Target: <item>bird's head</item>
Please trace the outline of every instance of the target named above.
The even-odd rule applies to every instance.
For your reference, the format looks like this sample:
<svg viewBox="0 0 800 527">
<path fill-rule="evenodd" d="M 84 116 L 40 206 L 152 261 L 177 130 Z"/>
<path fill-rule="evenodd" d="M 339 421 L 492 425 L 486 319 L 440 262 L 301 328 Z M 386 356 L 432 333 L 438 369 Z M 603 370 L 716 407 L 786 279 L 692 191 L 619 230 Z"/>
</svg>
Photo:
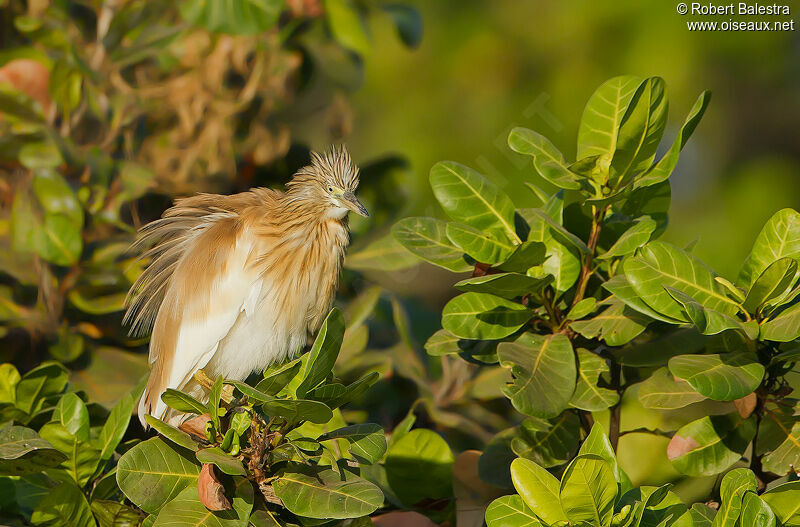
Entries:
<svg viewBox="0 0 800 527">
<path fill-rule="evenodd" d="M 344 147 L 334 147 L 323 154 L 311 152 L 312 164 L 299 169 L 287 185 L 289 193 L 299 199 L 313 201 L 315 205 L 324 207 L 324 214 L 329 217 L 338 219 L 344 217 L 350 210 L 364 217 L 369 217 L 368 211 L 356 197 L 354 193 L 359 183 L 359 170 Z"/>
</svg>

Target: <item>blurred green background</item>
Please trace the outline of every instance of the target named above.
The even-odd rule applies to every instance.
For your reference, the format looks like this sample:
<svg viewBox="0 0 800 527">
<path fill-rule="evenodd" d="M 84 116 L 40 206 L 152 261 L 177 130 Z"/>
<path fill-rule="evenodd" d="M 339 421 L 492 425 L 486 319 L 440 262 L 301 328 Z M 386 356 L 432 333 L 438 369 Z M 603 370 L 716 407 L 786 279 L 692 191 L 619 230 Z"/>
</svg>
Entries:
<svg viewBox="0 0 800 527">
<path fill-rule="evenodd" d="M 419 50 L 409 50 L 392 37 L 388 19 L 372 18 L 373 50 L 365 57 L 364 86 L 352 96 L 354 128 L 347 142 L 361 160 L 388 152 L 402 152 L 410 161 L 412 170 L 406 181 L 411 193 L 405 210 L 417 214 L 437 211 L 427 185 L 427 171 L 438 160 L 451 159 L 476 168 L 504 187 L 519 205 L 536 205 L 534 196 L 521 183 L 538 179 L 528 159 L 509 150 L 505 140 L 512 126 L 525 126 L 548 136 L 568 158 L 573 158 L 578 124 L 584 104 L 599 83 L 618 74 L 659 75 L 666 79 L 671 106 L 666 138 L 672 138 L 698 94 L 708 88 L 714 94 L 702 124 L 684 151 L 672 180 L 673 194 L 670 225 L 664 238 L 681 246 L 697 241 L 694 253 L 725 277 L 733 278 L 763 222 L 777 209 L 800 204 L 800 135 L 797 131 L 800 113 L 800 32 L 689 32 L 685 21 L 714 18 L 677 15 L 674 1 L 641 2 L 630 0 L 611 2 L 495 0 L 441 0 L 416 3 L 425 23 L 425 34 Z M 304 134 L 315 144 L 321 144 L 312 122 Z"/>
</svg>

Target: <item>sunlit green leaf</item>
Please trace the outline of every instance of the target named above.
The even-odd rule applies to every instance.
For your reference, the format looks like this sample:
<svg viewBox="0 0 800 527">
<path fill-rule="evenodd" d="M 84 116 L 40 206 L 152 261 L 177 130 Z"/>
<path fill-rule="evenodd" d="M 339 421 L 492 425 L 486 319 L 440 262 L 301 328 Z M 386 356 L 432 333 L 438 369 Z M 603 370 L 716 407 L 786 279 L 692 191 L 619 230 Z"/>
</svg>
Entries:
<svg viewBox="0 0 800 527">
<path fill-rule="evenodd" d="M 155 513 L 187 487 L 195 489 L 200 471 L 200 465 L 194 458 L 191 452 L 172 445 L 159 437 L 154 437 L 138 444 L 125 453 L 120 459 L 117 468 L 117 483 L 126 497 L 145 512 Z"/>
<path fill-rule="evenodd" d="M 55 449 L 53 445 L 41 437 L 33 430 L 24 427 L 11 425 L 0 428 L 0 474 L 16 476 L 39 472 L 45 468 L 57 466 L 68 457 Z"/>
<path fill-rule="evenodd" d="M 635 185 L 638 187 L 644 187 L 657 184 L 667 179 L 671 174 L 677 164 L 680 152 L 683 148 L 702 118 L 711 98 L 711 93 L 705 90 L 698 98 L 687 116 L 678 134 L 674 140 L 670 148 L 663 157 L 641 176 L 636 180 Z"/>
<path fill-rule="evenodd" d="M 764 375 L 764 367 L 745 353 L 733 353 L 729 354 L 683 355 L 674 357 L 669 360 L 669 368 L 671 373 L 677 377 L 686 381 L 699 393 L 709 398 L 720 401 L 731 401 L 745 396 L 752 392 L 759 386 Z"/>
<path fill-rule="evenodd" d="M 549 525 L 567 519 L 559 502 L 559 481 L 546 470 L 529 459 L 517 458 L 511 463 L 511 476 L 515 488 L 526 505 L 540 518 Z"/>
<path fill-rule="evenodd" d="M 720 474 L 739 460 L 755 434 L 755 418 L 741 419 L 738 413 L 720 416 L 707 416 L 689 423 L 678 430 L 673 437 L 667 450 L 668 457 L 676 469 L 685 474 L 693 476 Z"/>
<path fill-rule="evenodd" d="M 468 225 L 451 222 L 446 225 L 446 234 L 450 241 L 462 251 L 478 262 L 493 265 L 507 260 L 514 250 L 514 245 L 502 234 L 498 232 L 484 232 Z"/>
<path fill-rule="evenodd" d="M 618 488 L 610 465 L 600 457 L 593 454 L 583 454 L 576 457 L 567 468 L 560 483 L 559 497 L 562 509 L 569 520 L 574 523 L 589 522 L 594 525 L 608 525 L 614 511 L 614 503 L 617 496 Z"/>
<path fill-rule="evenodd" d="M 641 404 L 646 408 L 666 410 L 682 408 L 690 404 L 704 400 L 706 397 L 694 390 L 691 385 L 684 380 L 676 380 L 669 372 L 668 368 L 660 368 L 638 386 L 638 397 Z"/>
<path fill-rule="evenodd" d="M 359 517 L 370 514 L 383 504 L 384 498 L 380 489 L 372 483 L 343 470 L 341 475 L 337 472 L 327 469 L 314 469 L 310 467 L 290 466 L 273 483 L 273 488 L 288 510 L 295 514 L 309 518 L 334 519 Z"/>
<path fill-rule="evenodd" d="M 487 527 L 539 527 L 542 525 L 533 512 L 526 504 L 519 495 L 512 495 L 508 496 L 503 496 L 494 500 L 488 507 L 485 514 L 485 519 Z"/>
<path fill-rule="evenodd" d="M 517 331 L 531 316 L 531 311 L 521 304 L 504 299 L 490 294 L 469 292 L 455 297 L 447 303 L 442 312 L 442 325 L 444 329 L 461 338 L 468 339 L 498 339 L 503 338 Z"/>
<path fill-rule="evenodd" d="M 604 410 L 619 402 L 619 394 L 613 390 L 597 386 L 600 376 L 609 372 L 609 368 L 604 359 L 586 349 L 581 348 L 577 349 L 578 364 L 578 378 L 575 390 L 569 402 L 570 406 L 591 412 Z"/>
<path fill-rule="evenodd" d="M 513 384 L 506 387 L 504 391 L 516 409 L 527 415 L 545 418 L 558 416 L 568 405 L 575 389 L 576 370 L 575 357 L 569 338 L 561 334 L 545 336 L 530 333 L 525 333 L 513 342 L 503 342 L 498 347 L 498 355 L 501 366 L 511 369 L 514 380 Z"/>
<path fill-rule="evenodd" d="M 266 31 L 276 23 L 284 4 L 284 0 L 245 0 L 234 2 L 230 2 L 223 0 L 186 0 L 181 6 L 181 13 L 184 19 L 193 25 L 201 27 L 210 31 L 238 35 L 246 35 L 262 33 Z"/>
<path fill-rule="evenodd" d="M 617 146 L 618 130 L 630 101 L 642 81 L 639 77 L 628 75 L 612 78 L 604 83 L 593 93 L 584 110 L 579 129 L 578 137 L 577 160 L 597 155 L 604 156 L 609 164 Z"/>
<path fill-rule="evenodd" d="M 436 197 L 449 216 L 454 220 L 462 222 L 482 231 L 500 232 L 513 242 L 522 243 L 514 228 L 514 205 L 505 193 L 479 173 L 470 168 L 451 161 L 438 162 L 430 171 L 430 183 Z"/>
<path fill-rule="evenodd" d="M 38 504 L 30 520 L 36 525 L 67 527 L 95 527 L 97 524 L 92 514 L 89 504 L 80 489 L 71 483 L 62 483 L 45 496 Z"/>
<path fill-rule="evenodd" d="M 516 152 L 532 156 L 534 166 L 539 174 L 546 180 L 559 188 L 576 190 L 582 188 L 577 175 L 573 173 L 567 168 L 563 154 L 545 137 L 529 129 L 517 127 L 511 130 L 508 139 L 509 147 Z"/>
<path fill-rule="evenodd" d="M 800 214 L 794 210 L 786 208 L 775 213 L 766 223 L 756 238 L 750 253 L 745 261 L 739 274 L 738 283 L 749 289 L 751 285 L 757 278 L 769 265 L 778 260 L 785 257 L 796 259 L 800 258 Z"/>
</svg>

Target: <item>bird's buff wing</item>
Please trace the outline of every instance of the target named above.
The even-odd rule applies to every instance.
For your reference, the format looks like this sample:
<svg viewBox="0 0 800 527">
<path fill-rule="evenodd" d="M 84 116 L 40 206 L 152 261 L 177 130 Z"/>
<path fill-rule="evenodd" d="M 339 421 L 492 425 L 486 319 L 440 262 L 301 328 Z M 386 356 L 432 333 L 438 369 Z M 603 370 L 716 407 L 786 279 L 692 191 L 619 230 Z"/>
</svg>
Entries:
<svg viewBox="0 0 800 527">
<path fill-rule="evenodd" d="M 180 389 L 190 380 L 196 371 L 206 366 L 217 350 L 219 342 L 226 336 L 240 315 L 252 310 L 258 295 L 259 280 L 253 268 L 253 246 L 241 232 L 236 214 L 219 213 L 200 217 L 191 230 L 181 229 L 175 237 L 168 237 L 160 243 L 168 247 L 156 248 L 156 256 L 133 290 L 131 305 L 128 316 L 137 331 L 146 326 L 147 321 L 155 319 L 150 346 L 150 361 L 152 368 L 148 384 L 139 406 L 140 420 L 147 414 L 163 419 L 168 409 L 159 396 L 168 388 Z"/>
</svg>

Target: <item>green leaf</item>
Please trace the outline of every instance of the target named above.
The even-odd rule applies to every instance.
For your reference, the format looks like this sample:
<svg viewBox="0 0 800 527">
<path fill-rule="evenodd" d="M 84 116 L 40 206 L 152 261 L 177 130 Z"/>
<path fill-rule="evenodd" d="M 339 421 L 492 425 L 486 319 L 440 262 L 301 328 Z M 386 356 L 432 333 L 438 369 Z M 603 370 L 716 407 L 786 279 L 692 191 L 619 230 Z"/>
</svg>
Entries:
<svg viewBox="0 0 800 527">
<path fill-rule="evenodd" d="M 508 139 L 509 147 L 516 152 L 532 156 L 534 166 L 539 174 L 546 180 L 555 186 L 560 188 L 576 190 L 582 188 L 577 175 L 573 173 L 567 168 L 563 154 L 545 137 L 531 130 L 519 127 L 511 129 Z"/>
<path fill-rule="evenodd" d="M 594 525 L 607 525 L 610 521 L 614 511 L 614 503 L 617 496 L 618 488 L 610 465 L 600 457 L 592 454 L 583 454 L 576 457 L 568 466 L 563 476 L 560 484 L 559 497 L 562 509 L 569 520 L 574 523 L 588 522 Z"/>
<path fill-rule="evenodd" d="M 514 245 L 501 233 L 494 231 L 482 231 L 467 225 L 454 222 L 449 222 L 446 227 L 446 234 L 451 242 L 476 261 L 492 265 L 502 262 L 508 259 L 514 250 Z"/>
<path fill-rule="evenodd" d="M 191 413 L 201 415 L 207 412 L 207 408 L 205 404 L 202 403 L 193 397 L 180 391 L 168 388 L 161 396 L 162 401 L 171 408 L 180 412 L 187 413 Z"/>
<path fill-rule="evenodd" d="M 657 225 L 655 221 L 647 216 L 640 219 L 628 228 L 606 252 L 596 257 L 600 260 L 621 257 L 634 253 L 636 249 L 647 243 L 655 230 Z"/>
<path fill-rule="evenodd" d="M 532 311 L 520 304 L 489 294 L 469 292 L 458 296 L 450 300 L 445 306 L 442 312 L 442 325 L 444 329 L 461 338 L 494 340 L 503 338 L 515 332 L 531 318 Z"/>
<path fill-rule="evenodd" d="M 67 369 L 59 363 L 53 362 L 46 362 L 26 373 L 16 385 L 15 392 L 16 406 L 25 413 L 32 415 L 41 410 L 45 398 L 58 394 L 64 389 L 67 383 Z"/>
<path fill-rule="evenodd" d="M 99 523 L 99 527 L 133 527 L 139 525 L 141 518 L 139 514 L 132 508 L 116 502 L 108 500 L 102 500 L 94 499 L 90 505 L 92 512 Z"/>
<path fill-rule="evenodd" d="M 453 286 L 457 289 L 464 292 L 487 293 L 508 299 L 512 299 L 539 292 L 552 282 L 552 277 L 536 278 L 522 274 L 514 273 L 496 273 L 477 277 L 469 278 L 458 282 Z"/>
<path fill-rule="evenodd" d="M 36 238 L 36 251 L 42 258 L 57 265 L 70 266 L 77 262 L 81 254 L 83 245 L 80 226 L 76 225 L 68 216 L 61 214 L 46 214 L 44 220 L 41 231 Z"/>
<path fill-rule="evenodd" d="M 231 380 L 227 380 L 223 383 L 234 386 L 238 391 L 254 402 L 266 402 L 274 399 L 274 397 L 260 391 L 244 382 Z"/>
<path fill-rule="evenodd" d="M 503 342 L 498 347 L 498 355 L 501 366 L 511 369 L 515 382 L 504 389 L 506 396 L 510 398 L 513 406 L 523 414 L 545 418 L 556 417 L 566 408 L 575 389 L 576 370 L 575 357 L 569 338 L 561 334 L 543 336 L 525 332 L 513 342 Z"/>
<path fill-rule="evenodd" d="M 271 417 L 281 417 L 291 422 L 309 421 L 313 423 L 323 424 L 328 422 L 333 416 L 332 410 L 326 405 L 317 401 L 302 399 L 275 399 L 262 404 L 262 408 L 265 413 Z"/>
<path fill-rule="evenodd" d="M 666 290 L 666 286 L 672 287 L 690 296 L 706 308 L 731 316 L 735 315 L 738 310 L 736 302 L 727 297 L 721 285 L 715 281 L 713 272 L 685 251 L 663 242 L 651 242 L 640 250 L 639 256 L 626 259 L 623 263 L 626 276 L 632 288 L 647 305 L 657 312 L 679 321 L 687 321 L 682 306 L 675 301 Z"/>
<path fill-rule="evenodd" d="M 224 0 L 186 0 L 181 6 L 181 14 L 185 20 L 191 24 L 213 32 L 237 35 L 252 35 L 265 32 L 273 26 L 277 21 L 284 4 L 284 0 L 243 0 L 235 2 L 231 2 Z"/>
<path fill-rule="evenodd" d="M 753 492 L 748 492 L 744 494 L 743 506 L 741 516 L 741 525 L 746 525 L 756 527 L 776 527 L 776 516 L 770 507 L 766 502 Z"/>
<path fill-rule="evenodd" d="M 345 330 L 345 324 L 343 314 L 335 308 L 330 311 L 318 332 L 313 345 L 309 353 L 309 357 L 302 370 L 302 380 L 296 391 L 297 396 L 302 398 L 310 391 L 322 383 L 331 372 L 338 356 Z"/>
<path fill-rule="evenodd" d="M 578 364 L 578 375 L 576 387 L 569 402 L 570 406 L 591 412 L 604 410 L 616 404 L 619 400 L 619 394 L 613 390 L 597 386 L 600 375 L 609 373 L 609 367 L 604 359 L 585 349 L 581 348 L 577 350 Z"/>
<path fill-rule="evenodd" d="M 199 446 L 197 442 L 193 440 L 189 434 L 164 422 L 149 415 L 145 415 L 145 420 L 149 426 L 153 427 L 158 433 L 175 444 L 188 450 L 195 452 L 198 450 Z"/>
<path fill-rule="evenodd" d="M 538 520 L 534 513 L 518 495 L 510 495 L 498 498 L 491 502 L 488 507 L 485 514 L 485 519 L 487 527 L 541 527 L 542 525 Z"/>
<path fill-rule="evenodd" d="M 59 527 L 96 527 L 97 523 L 92 515 L 88 502 L 79 488 L 69 483 L 63 483 L 50 491 L 37 505 L 31 517 L 32 523 L 36 525 Z"/>
<path fill-rule="evenodd" d="M 618 274 L 613 277 L 602 284 L 603 287 L 610 292 L 620 301 L 633 310 L 643 314 L 653 319 L 672 324 L 680 324 L 684 321 L 665 316 L 654 310 L 649 306 L 645 302 L 637 293 L 631 285 L 627 277 L 623 274 Z"/>
<path fill-rule="evenodd" d="M 542 242 L 536 241 L 526 241 L 521 244 L 514 247 L 514 251 L 508 259 L 495 267 L 501 271 L 519 273 L 526 273 L 530 268 L 544 263 L 546 256 L 546 247 Z"/>
<path fill-rule="evenodd" d="M 372 483 L 358 477 L 347 471 L 342 471 L 341 475 L 333 470 L 300 466 L 290 466 L 280 477 L 273 482 L 273 487 L 276 494 L 283 502 L 285 507 L 294 514 L 308 518 L 333 519 L 354 518 L 370 514 L 383 505 L 384 497 L 380 489 Z"/>
<path fill-rule="evenodd" d="M 689 355 L 682 355 L 674 357 L 669 360 L 669 368 L 671 373 L 677 377 L 686 381 L 699 393 L 708 398 L 719 401 L 731 401 L 745 396 L 752 392 L 759 386 L 764 375 L 764 366 L 753 360 L 748 353 L 729 353 L 727 354 Z"/>
<path fill-rule="evenodd" d="M 707 505 L 700 503 L 694 503 L 690 511 L 691 515 L 695 527 L 711 527 L 712 523 L 717 511 Z"/>
<path fill-rule="evenodd" d="M 761 497 L 770 507 L 775 514 L 781 525 L 787 527 L 795 527 L 800 526 L 800 481 L 793 481 L 776 486 L 766 491 Z"/>
<path fill-rule="evenodd" d="M 588 254 L 591 252 L 587 245 L 579 238 L 554 220 L 546 211 L 539 209 L 534 209 L 536 214 L 538 214 L 550 228 L 554 236 L 564 241 L 580 251 L 583 254 Z"/>
<path fill-rule="evenodd" d="M 664 286 L 667 293 L 682 306 L 684 314 L 701 333 L 707 335 L 715 335 L 728 330 L 736 330 L 741 331 L 750 339 L 757 338 L 759 330 L 758 324 L 755 320 L 744 323 L 736 318 L 705 307 L 689 295 L 669 286 Z"/>
<path fill-rule="evenodd" d="M 36 171 L 33 181 L 33 190 L 44 211 L 50 214 L 62 214 L 79 228 L 83 225 L 84 216 L 80 203 L 66 180 L 57 172 L 45 169 Z"/>
<path fill-rule="evenodd" d="M 64 426 L 57 422 L 51 422 L 44 425 L 39 432 L 42 438 L 46 440 L 66 456 L 66 460 L 61 463 L 60 467 L 64 469 L 71 478 L 80 486 L 85 485 L 94 474 L 100 460 L 100 451 L 87 441 L 80 440 L 70 433 Z"/>
<path fill-rule="evenodd" d="M 785 208 L 774 214 L 766 223 L 756 238 L 750 253 L 746 259 L 739 274 L 738 283 L 749 289 L 758 276 L 772 263 L 784 257 L 796 259 L 800 258 L 800 214 L 793 209 Z"/>
<path fill-rule="evenodd" d="M 163 439 L 156 437 L 137 444 L 121 457 L 117 466 L 117 482 L 121 491 L 137 506 L 146 512 L 155 514 L 187 487 L 195 489 L 200 471 L 200 465 L 189 451 L 174 447 Z"/>
<path fill-rule="evenodd" d="M 392 489 L 403 502 L 410 505 L 427 498 L 431 499 L 452 497 L 452 476 L 451 472 L 454 459 L 452 452 L 446 442 L 435 432 L 425 429 L 414 429 L 404 435 L 390 445 L 386 455 L 385 464 L 388 480 Z"/>
<path fill-rule="evenodd" d="M 644 187 L 654 185 L 664 181 L 668 179 L 677 164 L 680 152 L 692 134 L 702 118 L 711 98 L 711 92 L 705 90 L 698 98 L 687 116 L 678 134 L 674 140 L 670 148 L 663 157 L 640 177 L 635 182 L 635 187 Z"/>
<path fill-rule="evenodd" d="M 340 438 L 348 440 L 349 446 L 349 451 L 360 463 L 372 464 L 378 462 L 386 452 L 387 448 L 387 442 L 383 428 L 376 424 L 370 423 L 352 425 L 323 434 L 316 440 L 323 441 Z"/>
<path fill-rule="evenodd" d="M 226 453 L 219 447 L 213 447 L 197 450 L 195 454 L 198 461 L 204 464 L 212 464 L 219 468 L 224 474 L 246 476 L 247 472 L 240 460 Z"/>
<path fill-rule="evenodd" d="M 761 324 L 759 336 L 760 340 L 767 340 L 779 342 L 789 342 L 794 340 L 800 336 L 800 302 L 780 312 L 774 317 Z"/>
<path fill-rule="evenodd" d="M 545 238 L 546 252 L 546 259 L 541 268 L 543 275 L 528 272 L 530 275 L 541 278 L 544 275 L 551 275 L 554 279 L 553 285 L 557 292 L 563 292 L 568 290 L 576 283 L 581 271 L 581 265 L 579 257 L 572 249 L 556 240 L 552 235 L 548 234 Z"/>
<path fill-rule="evenodd" d="M 66 429 L 71 434 L 81 441 L 85 442 L 89 440 L 89 416 L 87 408 L 81 399 L 74 393 L 65 393 L 60 399 L 56 407 L 56 411 L 60 422 Z"/>
<path fill-rule="evenodd" d="M 739 518 L 742 509 L 744 494 L 749 491 L 754 493 L 757 489 L 757 483 L 754 473 L 748 469 L 742 468 L 738 468 L 730 471 L 723 476 L 720 488 L 720 507 L 712 525 L 716 527 L 735 527 Z"/>
<path fill-rule="evenodd" d="M 785 439 L 781 442 L 779 446 L 762 458 L 763 467 L 770 472 L 780 475 L 784 475 L 800 466 L 800 422 L 795 422 L 789 430 L 782 421 L 775 419 L 774 421 L 780 429 Z"/>
<path fill-rule="evenodd" d="M 744 309 L 751 313 L 755 313 L 758 308 L 777 297 L 787 292 L 795 283 L 798 266 L 797 261 L 791 258 L 781 258 L 768 266 L 758 277 L 753 284 L 748 292 L 743 304 Z"/>
<path fill-rule="evenodd" d="M 331 32 L 338 43 L 342 46 L 361 55 L 367 55 L 370 50 L 370 44 L 365 25 L 355 3 L 350 0 L 324 0 L 324 8 Z"/>
<path fill-rule="evenodd" d="M 676 380 L 669 372 L 667 368 L 659 368 L 647 379 L 638 385 L 638 398 L 643 407 L 651 409 L 668 410 L 682 408 L 696 402 L 702 401 L 706 398 L 693 389 L 691 385 L 684 380 Z"/>
<path fill-rule="evenodd" d="M 380 7 L 390 15 L 394 22 L 399 36 L 403 43 L 410 48 L 417 48 L 421 42 L 423 31 L 423 20 L 421 15 L 417 9 L 412 6 L 401 4 L 382 4 Z"/>
<path fill-rule="evenodd" d="M 16 400 L 16 386 L 21 379 L 21 377 L 17 369 L 13 364 L 8 363 L 0 364 L 0 402 L 7 402 L 14 403 Z"/>
<path fill-rule="evenodd" d="M 212 422 L 216 430 L 221 430 L 220 417 L 224 415 L 224 411 L 220 412 L 220 405 L 224 380 L 221 376 L 216 378 L 209 392 L 208 402 L 206 406 L 207 408 L 206 412 L 209 414 L 211 422 Z"/>
<path fill-rule="evenodd" d="M 593 454 L 602 458 L 611 466 L 615 479 L 620 485 L 621 492 L 626 492 L 632 487 L 632 483 L 627 475 L 618 464 L 615 451 L 611 444 L 606 431 L 599 423 L 595 422 L 588 435 L 584 440 L 580 447 L 579 454 Z"/>
<path fill-rule="evenodd" d="M 568 311 L 566 318 L 570 320 L 578 320 L 595 311 L 597 304 L 597 300 L 592 297 L 588 297 L 581 300 Z"/>
<path fill-rule="evenodd" d="M 603 302 L 609 305 L 603 312 L 589 319 L 570 322 L 569 327 L 586 338 L 598 338 L 606 342 L 610 346 L 620 346 L 629 342 L 643 332 L 651 319 L 632 309 L 615 298 L 613 297 Z"/>
<path fill-rule="evenodd" d="M 752 416 L 747 419 L 741 419 L 738 414 L 717 416 L 707 416 L 689 423 L 678 430 L 673 437 L 667 449 L 667 455 L 675 468 L 681 472 L 690 476 L 713 475 L 723 472 L 739 460 L 755 434 L 755 420 Z"/>
<path fill-rule="evenodd" d="M 524 503 L 539 518 L 549 525 L 566 520 L 568 520 L 559 502 L 559 481 L 548 471 L 532 461 L 518 457 L 511 463 L 511 475 L 514 486 Z"/>
<path fill-rule="evenodd" d="M 264 378 L 255 385 L 254 389 L 260 393 L 270 396 L 274 396 L 287 386 L 290 382 L 298 373 L 302 366 L 301 360 L 299 358 L 290 362 L 272 367 L 264 371 Z"/>
<path fill-rule="evenodd" d="M 467 167 L 451 161 L 445 161 L 435 164 L 430 173 L 430 183 L 436 197 L 449 216 L 454 220 L 459 221 L 485 232 L 500 232 L 513 242 L 519 244 L 522 240 L 517 236 L 514 226 L 514 205 L 505 193 L 477 172 Z"/>
<path fill-rule="evenodd" d="M 580 420 L 575 412 L 565 412 L 551 423 L 537 418 L 528 418 L 524 420 L 518 431 L 518 436 L 511 439 L 511 448 L 518 456 L 533 460 L 538 464 L 544 467 L 550 467 L 561 465 L 570 460 L 577 450 L 580 434 Z"/>
<path fill-rule="evenodd" d="M 650 77 L 640 84 L 630 101 L 620 125 L 617 137 L 616 148 L 611 161 L 610 176 L 618 186 L 624 186 L 625 182 L 649 168 L 653 161 L 667 122 L 668 103 L 665 93 L 665 83 L 661 77 Z"/>
<path fill-rule="evenodd" d="M 612 78 L 604 83 L 593 93 L 586 106 L 582 116 L 578 135 L 577 160 L 597 155 L 605 157 L 608 164 L 617 148 L 617 137 L 621 122 L 631 99 L 642 81 L 639 77 L 628 75 Z"/>
<path fill-rule="evenodd" d="M 466 259 L 463 250 L 452 242 L 446 235 L 447 222 L 433 218 L 414 217 L 401 220 L 392 227 L 392 234 L 397 241 L 411 253 L 428 262 L 451 271 L 460 273 L 470 271 L 473 267 Z"/>
<path fill-rule="evenodd" d="M 234 477 L 235 492 L 231 500 L 232 510 L 220 511 L 209 511 L 200 501 L 196 485 L 183 489 L 176 497 L 166 504 L 158 515 L 153 527 L 243 527 L 247 526 L 253 506 L 254 494 L 252 484 L 246 478 Z"/>
<path fill-rule="evenodd" d="M 56 168 L 64 162 L 63 158 L 57 146 L 51 142 L 27 142 L 20 148 L 18 156 L 19 162 L 25 167 L 32 170 Z"/>
<path fill-rule="evenodd" d="M 0 428 L 0 475 L 20 476 L 25 474 L 36 473 L 48 467 L 54 467 L 66 460 L 67 456 L 55 449 L 53 445 L 39 436 L 35 431 L 25 427 L 11 425 Z"/>
<path fill-rule="evenodd" d="M 349 385 L 345 386 L 338 384 L 325 384 L 313 390 L 309 395 L 310 398 L 321 402 L 327 405 L 330 409 L 335 409 L 363 395 L 380 377 L 379 372 L 370 372 Z"/>
</svg>

